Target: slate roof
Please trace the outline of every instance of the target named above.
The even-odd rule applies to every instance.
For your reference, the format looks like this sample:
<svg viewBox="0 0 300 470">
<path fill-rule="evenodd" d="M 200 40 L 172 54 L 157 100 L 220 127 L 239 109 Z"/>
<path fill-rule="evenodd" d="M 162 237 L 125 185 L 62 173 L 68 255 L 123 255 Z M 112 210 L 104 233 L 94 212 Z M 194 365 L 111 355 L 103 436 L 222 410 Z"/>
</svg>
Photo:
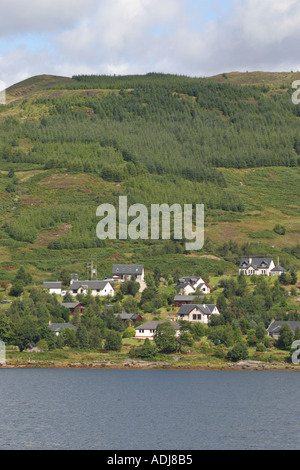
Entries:
<svg viewBox="0 0 300 470">
<path fill-rule="evenodd" d="M 137 330 L 156 330 L 158 325 L 161 324 L 166 323 L 171 324 L 171 325 L 175 330 L 179 330 L 180 329 L 180 325 L 178 323 L 171 321 L 149 321 L 135 328 Z"/>
<path fill-rule="evenodd" d="M 184 302 L 188 301 L 192 301 L 197 297 L 194 295 L 178 295 L 174 296 L 174 302 L 179 301 L 184 301 Z M 203 296 L 202 296 L 203 298 L 205 297 Z"/>
<path fill-rule="evenodd" d="M 273 321 L 269 326 L 267 329 L 267 331 L 269 334 L 273 333 L 277 333 L 279 334 L 281 326 L 285 324 L 289 324 L 294 333 L 297 327 L 300 328 L 300 321 Z"/>
<path fill-rule="evenodd" d="M 92 281 L 90 280 L 88 281 L 74 281 L 70 284 L 69 289 L 70 290 L 77 290 L 81 287 L 86 287 L 91 289 L 92 290 L 99 290 L 97 289 L 103 290 L 109 281 L 105 280 L 96 280 Z"/>
<path fill-rule="evenodd" d="M 278 265 L 274 267 L 271 271 L 272 273 L 272 271 L 277 272 L 287 272 L 282 266 Z"/>
<path fill-rule="evenodd" d="M 141 275 L 143 271 L 144 266 L 142 265 L 130 265 L 114 264 L 112 270 L 112 274 L 115 275 Z"/>
<path fill-rule="evenodd" d="M 190 312 L 196 308 L 198 310 L 207 315 L 211 315 L 213 311 L 216 306 L 216 304 L 182 304 L 177 314 L 180 315 L 189 315 Z"/>
<path fill-rule="evenodd" d="M 77 328 L 75 326 L 70 323 L 53 323 L 49 325 L 50 329 L 55 332 L 58 332 L 67 328 L 69 328 L 73 330 L 76 330 Z"/>
<path fill-rule="evenodd" d="M 61 307 L 62 306 L 68 309 L 73 309 L 77 307 L 77 306 L 81 304 L 78 302 L 70 302 L 68 303 L 61 303 Z"/>
<path fill-rule="evenodd" d="M 60 289 L 62 286 L 62 282 L 43 282 L 43 288 L 53 288 Z"/>
<path fill-rule="evenodd" d="M 255 269 L 264 268 L 268 268 L 274 259 L 270 258 L 242 258 L 241 263 L 240 261 L 239 268 L 242 269 L 249 269 L 247 268 L 252 267 Z"/>
</svg>

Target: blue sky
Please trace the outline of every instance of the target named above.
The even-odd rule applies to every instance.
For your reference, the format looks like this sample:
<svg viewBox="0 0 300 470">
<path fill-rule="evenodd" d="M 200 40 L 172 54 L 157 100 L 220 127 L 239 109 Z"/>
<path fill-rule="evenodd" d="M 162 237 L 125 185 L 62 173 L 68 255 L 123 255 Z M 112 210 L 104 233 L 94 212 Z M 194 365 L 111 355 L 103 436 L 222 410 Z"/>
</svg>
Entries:
<svg viewBox="0 0 300 470">
<path fill-rule="evenodd" d="M 9 85 L 34 75 L 45 73 L 68 76 L 80 73 L 113 73 L 120 74 L 145 73 L 153 71 L 198 76 L 208 76 L 224 72 L 254 70 L 287 71 L 300 69 L 300 61 L 297 48 L 300 38 L 300 0 L 102 0 L 25 0 L 1 0 L 0 33 L 0 79 Z"/>
</svg>

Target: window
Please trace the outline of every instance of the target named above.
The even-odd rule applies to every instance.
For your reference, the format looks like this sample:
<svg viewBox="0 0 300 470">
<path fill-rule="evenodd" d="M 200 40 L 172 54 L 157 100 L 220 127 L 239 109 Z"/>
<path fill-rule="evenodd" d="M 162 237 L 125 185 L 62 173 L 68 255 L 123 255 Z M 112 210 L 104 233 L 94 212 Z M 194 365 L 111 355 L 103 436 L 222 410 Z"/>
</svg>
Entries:
<svg viewBox="0 0 300 470">
<path fill-rule="evenodd" d="M 197 319 L 197 315 L 195 314 L 193 314 L 193 320 L 196 320 Z"/>
<path fill-rule="evenodd" d="M 197 316 L 198 320 L 201 320 L 202 316 L 203 315 L 199 314 Z"/>
</svg>

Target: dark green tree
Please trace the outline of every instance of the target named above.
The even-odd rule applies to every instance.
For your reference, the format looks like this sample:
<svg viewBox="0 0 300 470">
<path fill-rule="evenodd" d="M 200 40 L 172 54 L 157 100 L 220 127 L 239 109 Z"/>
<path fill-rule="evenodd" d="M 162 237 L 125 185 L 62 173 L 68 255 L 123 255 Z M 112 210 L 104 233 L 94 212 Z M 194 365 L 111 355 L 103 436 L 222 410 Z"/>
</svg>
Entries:
<svg viewBox="0 0 300 470">
<path fill-rule="evenodd" d="M 120 351 L 122 347 L 122 338 L 120 333 L 116 331 L 112 330 L 108 332 L 105 339 L 105 349 L 108 351 Z"/>
</svg>

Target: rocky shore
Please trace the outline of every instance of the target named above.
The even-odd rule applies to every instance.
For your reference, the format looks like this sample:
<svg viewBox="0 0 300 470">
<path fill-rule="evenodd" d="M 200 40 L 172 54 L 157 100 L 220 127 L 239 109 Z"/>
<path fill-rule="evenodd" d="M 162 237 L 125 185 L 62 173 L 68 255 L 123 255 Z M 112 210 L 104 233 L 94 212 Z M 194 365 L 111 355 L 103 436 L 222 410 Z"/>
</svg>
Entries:
<svg viewBox="0 0 300 470">
<path fill-rule="evenodd" d="M 266 363 L 259 361 L 242 361 L 235 363 L 213 364 L 209 363 L 209 362 L 197 365 L 191 364 L 172 364 L 168 362 L 158 362 L 140 361 L 128 359 L 121 363 L 107 361 L 105 362 L 73 362 L 68 362 L 39 361 L 13 362 L 8 361 L 4 364 L 0 364 L 0 369 L 25 368 L 79 369 L 115 369 L 126 370 L 142 369 L 146 370 L 150 369 L 175 370 L 243 370 L 274 371 L 300 371 L 300 365 L 296 365 L 291 363 Z"/>
</svg>

